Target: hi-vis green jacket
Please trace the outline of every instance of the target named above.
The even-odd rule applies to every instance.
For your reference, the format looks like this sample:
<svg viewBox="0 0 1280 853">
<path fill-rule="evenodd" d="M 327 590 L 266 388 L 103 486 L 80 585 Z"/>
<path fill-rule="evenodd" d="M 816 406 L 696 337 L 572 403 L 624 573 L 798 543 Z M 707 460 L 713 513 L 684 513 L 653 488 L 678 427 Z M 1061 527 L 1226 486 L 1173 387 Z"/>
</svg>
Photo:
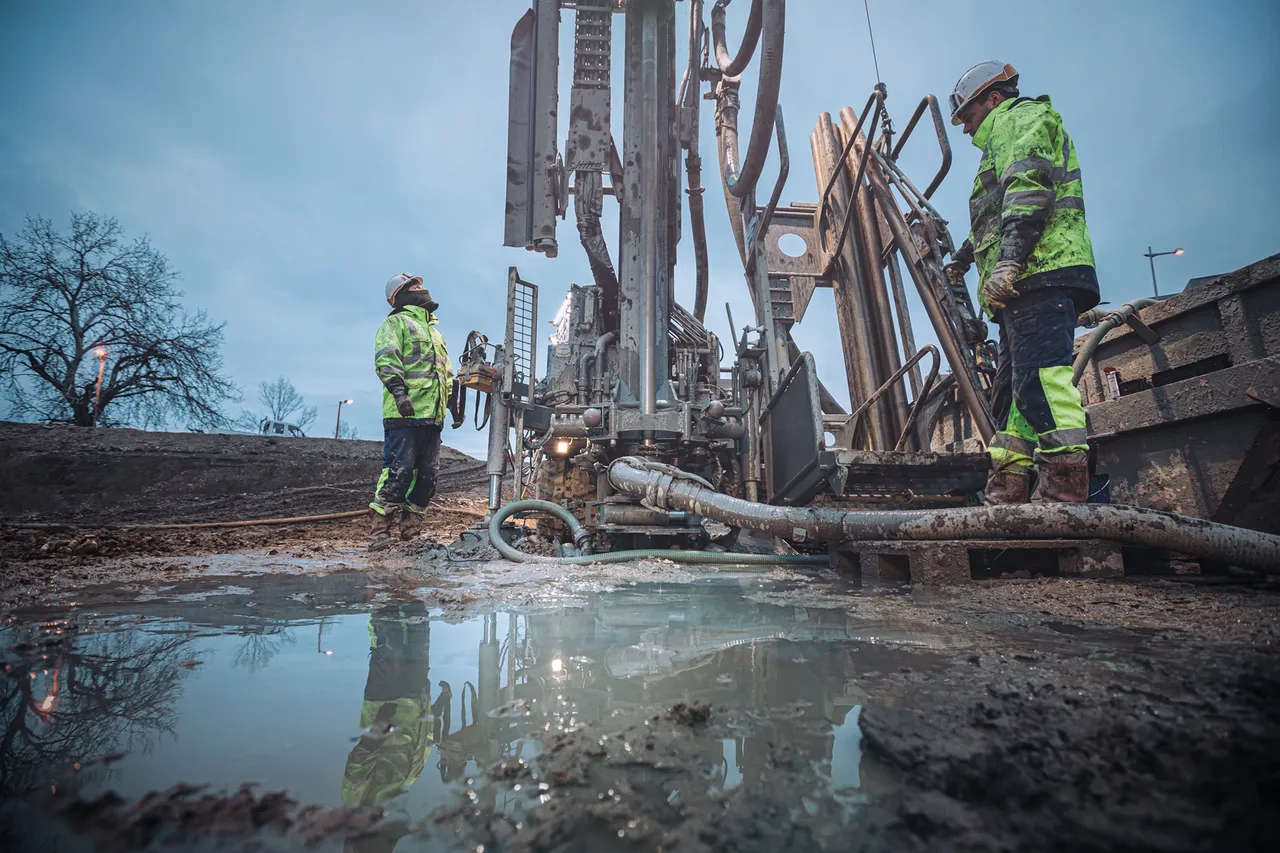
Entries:
<svg viewBox="0 0 1280 853">
<path fill-rule="evenodd" d="M 375 341 L 375 369 L 384 389 L 382 410 L 384 420 L 395 420 L 400 425 L 443 425 L 452 376 L 446 342 L 437 329 L 438 320 L 423 307 L 410 305 L 393 311 L 378 329 Z M 415 414 L 411 419 L 399 415 L 391 390 L 398 384 L 402 384 L 414 406 Z"/>
<path fill-rule="evenodd" d="M 973 144 L 983 152 L 970 200 L 971 234 L 969 240 L 983 285 L 999 260 L 1023 261 L 1027 268 L 1016 284 L 1021 292 L 1048 286 L 1067 286 L 1084 291 L 1093 304 L 1076 305 L 1081 312 L 1096 305 L 1098 291 L 1091 240 L 1086 223 L 1080 169 L 1075 148 L 1048 96 L 1020 98 L 1003 102 L 988 115 L 974 135 Z M 988 316 L 993 315 L 979 286 L 980 301 Z"/>
</svg>

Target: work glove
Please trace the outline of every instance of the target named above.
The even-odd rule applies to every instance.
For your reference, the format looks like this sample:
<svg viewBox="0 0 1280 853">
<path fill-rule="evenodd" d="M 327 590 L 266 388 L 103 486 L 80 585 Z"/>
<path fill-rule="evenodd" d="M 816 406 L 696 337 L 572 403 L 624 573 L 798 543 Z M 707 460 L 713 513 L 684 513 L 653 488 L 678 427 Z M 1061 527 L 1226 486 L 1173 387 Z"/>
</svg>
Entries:
<svg viewBox="0 0 1280 853">
<path fill-rule="evenodd" d="M 415 416 L 415 409 L 413 404 L 406 392 L 401 389 L 392 390 L 392 394 L 397 410 L 401 417 L 410 418 Z"/>
<path fill-rule="evenodd" d="M 965 279 L 965 275 L 970 267 L 970 263 L 963 263 L 958 261 L 954 261 L 943 268 L 948 282 L 952 287 L 963 288 L 966 286 Z"/>
<path fill-rule="evenodd" d="M 998 309 L 1004 309 L 1008 301 L 1014 298 L 1018 295 L 1015 285 L 1015 281 L 1025 269 L 1025 265 L 1021 262 L 1005 260 L 998 262 L 984 285 L 984 295 L 988 305 Z"/>
</svg>

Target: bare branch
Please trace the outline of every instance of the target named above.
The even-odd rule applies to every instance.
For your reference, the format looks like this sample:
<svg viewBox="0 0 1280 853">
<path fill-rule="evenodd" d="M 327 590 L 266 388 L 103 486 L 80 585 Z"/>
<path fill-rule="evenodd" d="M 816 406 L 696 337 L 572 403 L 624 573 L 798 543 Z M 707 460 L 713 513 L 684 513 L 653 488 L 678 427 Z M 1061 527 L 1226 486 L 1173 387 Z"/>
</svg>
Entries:
<svg viewBox="0 0 1280 853">
<path fill-rule="evenodd" d="M 4 393 L 14 413 L 44 419 L 68 419 L 86 426 L 98 422 L 129 423 L 141 413 L 154 424 L 176 417 L 205 426 L 224 425 L 223 405 L 240 399 L 237 387 L 221 374 L 223 326 L 212 324 L 202 310 L 189 313 L 180 305 L 179 275 L 145 237 L 128 241 L 116 220 L 91 213 L 72 213 L 70 231 L 60 233 L 49 220 L 30 216 L 12 239 L 0 233 L 0 370 L 5 373 Z M 100 346 L 107 348 L 106 365 L 96 413 L 92 402 L 99 364 L 94 351 Z"/>
</svg>

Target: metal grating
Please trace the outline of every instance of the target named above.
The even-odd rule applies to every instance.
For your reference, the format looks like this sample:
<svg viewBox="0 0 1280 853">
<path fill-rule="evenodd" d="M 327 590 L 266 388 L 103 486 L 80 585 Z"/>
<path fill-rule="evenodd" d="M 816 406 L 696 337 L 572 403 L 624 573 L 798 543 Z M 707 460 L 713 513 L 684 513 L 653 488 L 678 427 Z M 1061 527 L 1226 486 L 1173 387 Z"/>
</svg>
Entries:
<svg viewBox="0 0 1280 853">
<path fill-rule="evenodd" d="M 610 81 L 610 49 L 612 12 L 610 0 L 579 0 L 575 18 L 575 49 L 574 86 L 582 88 L 608 88 Z"/>
<path fill-rule="evenodd" d="M 507 373 L 507 390 L 512 396 L 527 400 L 531 399 L 532 385 L 536 375 L 535 329 L 537 318 L 537 286 L 521 279 L 516 268 L 512 266 L 509 270 L 508 295 L 508 318 L 506 334 L 506 351 L 511 361 L 512 370 Z"/>
</svg>

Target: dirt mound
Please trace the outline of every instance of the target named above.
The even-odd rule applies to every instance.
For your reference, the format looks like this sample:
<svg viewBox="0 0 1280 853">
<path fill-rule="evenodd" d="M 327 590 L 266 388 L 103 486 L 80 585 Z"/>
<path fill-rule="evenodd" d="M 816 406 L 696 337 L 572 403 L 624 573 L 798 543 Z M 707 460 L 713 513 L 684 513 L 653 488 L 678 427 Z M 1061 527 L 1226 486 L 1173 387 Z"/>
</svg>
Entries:
<svg viewBox="0 0 1280 853">
<path fill-rule="evenodd" d="M 381 442 L 235 435 L 149 432 L 123 429 L 92 429 L 69 426 L 0 423 L 0 482 L 21 483 L 23 488 L 0 491 L 0 520 L 87 522 L 196 522 L 322 514 L 362 508 L 382 467 Z M 485 463 L 446 447 L 441 452 L 440 493 L 484 497 L 486 484 Z"/>
</svg>

